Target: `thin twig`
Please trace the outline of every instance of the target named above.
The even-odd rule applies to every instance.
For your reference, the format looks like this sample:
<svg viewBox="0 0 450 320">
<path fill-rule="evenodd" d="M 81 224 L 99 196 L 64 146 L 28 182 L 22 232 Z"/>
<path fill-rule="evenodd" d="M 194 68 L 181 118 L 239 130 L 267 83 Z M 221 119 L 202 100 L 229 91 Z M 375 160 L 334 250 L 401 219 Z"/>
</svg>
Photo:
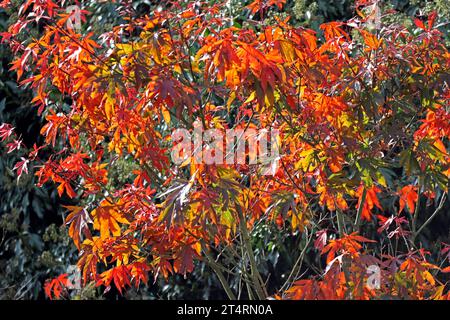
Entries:
<svg viewBox="0 0 450 320">
<path fill-rule="evenodd" d="M 413 238 L 413 242 L 416 238 L 421 232 L 432 220 L 442 208 L 445 202 L 446 196 L 446 194 L 443 194 L 442 196 L 439 204 L 435 211 L 433 213 L 418 230 L 418 231 L 414 233 Z"/>
</svg>

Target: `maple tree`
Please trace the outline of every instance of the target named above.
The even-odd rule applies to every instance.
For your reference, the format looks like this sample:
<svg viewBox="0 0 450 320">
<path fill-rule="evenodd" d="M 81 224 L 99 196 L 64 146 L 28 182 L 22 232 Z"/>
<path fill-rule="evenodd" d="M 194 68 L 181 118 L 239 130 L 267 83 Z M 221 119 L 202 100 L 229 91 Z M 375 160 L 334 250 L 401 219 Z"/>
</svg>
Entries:
<svg viewBox="0 0 450 320">
<path fill-rule="evenodd" d="M 149 282 L 149 276 L 167 278 L 175 274 L 187 275 L 201 260 L 214 271 L 229 299 L 240 298 L 245 284 L 246 298 L 339 299 L 365 299 L 391 297 L 422 299 L 450 299 L 443 275 L 449 271 L 449 246 L 443 242 L 438 259 L 432 255 L 422 235 L 434 218 L 448 209 L 448 179 L 450 175 L 449 139 L 450 135 L 449 86 L 450 55 L 434 12 L 424 19 L 415 19 L 413 28 L 397 25 L 373 26 L 379 11 L 376 1 L 356 1 L 357 16 L 349 21 L 322 23 L 319 32 L 289 24 L 289 18 L 264 21 L 267 11 L 281 9 L 285 1 L 250 1 L 242 9 L 259 18 L 240 25 L 227 15 L 227 3 L 202 1 L 175 2 L 140 18 L 131 18 L 132 7 L 125 1 L 117 1 L 123 21 L 102 35 L 69 26 L 68 1 L 26 0 L 14 9 L 10 1 L 2 1 L 0 6 L 17 11 L 17 19 L 1 37 L 12 49 L 16 57 L 11 67 L 21 85 L 34 89 L 37 112 L 47 119 L 41 131 L 46 144 L 27 148 L 9 123 L 0 125 L 0 139 L 5 142 L 8 152 L 24 153 L 14 168 L 19 179 L 33 167 L 41 185 L 55 182 L 59 195 L 78 200 L 76 205 L 66 205 L 68 232 L 80 253 L 78 263 L 84 285 L 92 282 L 109 290 L 113 284 L 121 293 L 130 286 Z M 263 164 L 200 165 L 191 158 L 176 166 L 170 158 L 172 130 L 184 128 L 192 132 L 197 125 L 204 129 L 276 129 L 280 134 L 280 153 L 270 175 L 263 174 Z M 261 265 L 265 252 L 256 251 L 257 233 L 264 227 L 274 233 L 295 234 L 302 240 L 294 253 L 296 258 L 281 286 L 270 292 Z M 110 178 L 108 170 L 120 158 L 136 165 L 123 184 Z M 64 274 L 46 284 L 46 294 L 53 299 L 69 294 L 63 289 L 68 277 Z M 368 267 L 375 265 L 381 270 L 381 282 L 377 288 L 366 286 Z M 313 251 L 320 261 L 312 264 L 312 273 L 306 278 L 301 277 L 307 251 Z M 42 149 L 54 150 L 48 160 L 38 157 Z M 29 31 L 38 25 L 45 31 L 36 38 Z M 88 21 L 89 9 L 80 11 L 82 21 Z M 426 208 L 432 208 L 432 214 L 425 218 Z"/>
</svg>

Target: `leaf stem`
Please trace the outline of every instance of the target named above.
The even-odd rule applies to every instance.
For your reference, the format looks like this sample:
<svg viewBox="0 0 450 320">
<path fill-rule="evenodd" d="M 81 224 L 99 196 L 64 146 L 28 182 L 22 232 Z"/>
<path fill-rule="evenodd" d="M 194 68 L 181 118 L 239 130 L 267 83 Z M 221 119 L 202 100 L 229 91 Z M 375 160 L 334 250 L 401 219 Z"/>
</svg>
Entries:
<svg viewBox="0 0 450 320">
<path fill-rule="evenodd" d="M 220 268 L 206 249 L 202 249 L 207 259 L 208 263 L 216 274 L 229 299 L 232 300 L 236 300 L 236 297 L 230 287 L 224 275 L 220 269 Z"/>
<path fill-rule="evenodd" d="M 339 208 L 336 208 L 336 214 L 338 227 L 339 235 L 341 238 L 343 237 L 345 232 L 344 229 L 344 218 L 342 213 Z"/>
<path fill-rule="evenodd" d="M 237 214 L 238 212 L 240 230 L 242 235 L 242 239 L 244 244 L 245 250 L 249 259 L 251 271 L 251 275 L 256 292 L 259 299 L 267 299 L 267 293 L 264 286 L 263 287 L 263 282 L 258 270 L 253 249 L 251 243 L 249 234 L 247 229 L 246 222 L 241 209 L 239 206 L 236 206 Z"/>
<path fill-rule="evenodd" d="M 354 224 L 355 231 L 359 231 L 359 227 L 362 213 L 363 209 L 366 199 L 367 194 L 367 190 L 364 186 L 361 199 L 357 212 L 356 218 Z"/>
<path fill-rule="evenodd" d="M 441 198 L 440 202 L 438 206 L 431 216 L 427 219 L 424 223 L 413 235 L 413 243 L 416 238 L 421 232 L 432 220 L 442 208 L 445 202 L 446 196 L 446 194 L 443 194 Z"/>
</svg>

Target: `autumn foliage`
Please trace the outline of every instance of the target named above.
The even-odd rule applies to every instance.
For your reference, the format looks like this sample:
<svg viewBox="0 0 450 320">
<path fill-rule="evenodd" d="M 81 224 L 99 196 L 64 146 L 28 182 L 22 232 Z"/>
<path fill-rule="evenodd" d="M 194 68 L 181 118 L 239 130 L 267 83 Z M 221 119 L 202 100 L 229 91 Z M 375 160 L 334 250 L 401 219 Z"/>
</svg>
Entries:
<svg viewBox="0 0 450 320">
<path fill-rule="evenodd" d="M 55 183 L 59 194 L 71 201 L 64 221 L 78 253 L 83 286 L 91 282 L 108 290 L 113 284 L 120 292 L 158 277 L 169 278 L 175 273 L 185 275 L 192 272 L 199 260 L 207 264 L 215 273 L 229 298 L 234 299 L 240 296 L 228 280 L 240 275 L 248 298 L 311 299 L 450 299 L 445 272 L 450 271 L 450 247 L 446 243 L 431 244 L 421 237 L 437 216 L 448 211 L 450 112 L 450 55 L 434 14 L 415 20 L 410 28 L 399 25 L 377 25 L 376 1 L 357 1 L 355 18 L 348 21 L 322 24 L 319 32 L 291 25 L 289 19 L 263 20 L 267 11 L 280 9 L 285 1 L 252 1 L 244 8 L 259 18 L 240 25 L 227 16 L 226 2 L 176 1 L 146 16 L 130 18 L 131 8 L 120 2 L 124 22 L 115 26 L 102 35 L 68 27 L 67 1 L 27 0 L 14 9 L 8 0 L 0 5 L 18 12 L 17 19 L 0 38 L 10 45 L 16 58 L 12 66 L 21 85 L 33 88 L 35 109 L 47 120 L 40 133 L 45 136 L 46 145 L 25 146 L 10 124 L 1 124 L 0 137 L 10 151 L 24 154 L 14 168 L 18 177 L 34 172 L 40 184 Z M 171 160 L 171 131 L 181 127 L 192 131 L 197 124 L 204 129 L 251 128 L 277 129 L 280 133 L 280 155 L 269 176 L 262 173 L 260 165 L 203 165 L 190 160 L 176 166 Z M 255 251 L 254 231 L 262 225 L 278 233 L 293 234 L 305 240 L 292 255 L 298 258 L 278 289 L 269 291 L 258 261 L 265 252 Z M 125 184 L 114 180 L 107 169 L 121 158 L 135 165 Z M 69 295 L 64 288 L 67 279 L 64 275 L 47 283 L 46 292 L 51 299 Z M 376 287 L 366 286 L 369 266 L 379 266 L 381 283 Z M 317 257 L 307 276 L 303 276 L 306 255 Z M 81 10 L 83 26 L 89 22 L 89 11 Z M 37 38 L 31 35 L 38 24 L 43 31 Z M 42 151 L 51 152 L 51 157 L 41 158 Z"/>
</svg>

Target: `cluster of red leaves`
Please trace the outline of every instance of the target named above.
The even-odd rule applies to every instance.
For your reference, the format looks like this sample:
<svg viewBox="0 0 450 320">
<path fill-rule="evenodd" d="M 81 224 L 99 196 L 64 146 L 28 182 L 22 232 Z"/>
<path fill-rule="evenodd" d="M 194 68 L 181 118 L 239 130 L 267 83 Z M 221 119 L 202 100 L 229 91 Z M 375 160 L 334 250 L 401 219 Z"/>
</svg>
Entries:
<svg viewBox="0 0 450 320">
<path fill-rule="evenodd" d="M 409 252 L 405 257 L 385 255 L 381 259 L 361 252 L 363 242 L 375 242 L 356 235 L 345 235 L 342 239 L 330 241 L 329 245 L 321 251 L 327 254 L 327 267 L 321 279 L 304 279 L 296 281 L 290 289 L 286 291 L 284 298 L 293 299 L 324 300 L 355 299 L 359 300 L 376 299 L 391 299 L 401 297 L 405 299 L 425 299 L 446 300 L 450 299 L 450 292 L 445 293 L 446 285 L 437 281 L 435 275 L 437 271 L 448 272 L 448 268 L 442 269 L 435 265 L 428 262 L 426 256 L 430 254 L 423 249 Z M 376 282 L 368 285 L 370 278 L 375 272 Z M 334 259 L 336 252 L 342 253 Z"/>
<path fill-rule="evenodd" d="M 61 298 L 69 282 L 68 275 L 69 274 L 64 273 L 53 279 L 49 280 L 47 280 L 44 286 L 44 290 L 46 295 L 51 299 L 53 299 L 53 297 L 57 299 Z"/>
</svg>

